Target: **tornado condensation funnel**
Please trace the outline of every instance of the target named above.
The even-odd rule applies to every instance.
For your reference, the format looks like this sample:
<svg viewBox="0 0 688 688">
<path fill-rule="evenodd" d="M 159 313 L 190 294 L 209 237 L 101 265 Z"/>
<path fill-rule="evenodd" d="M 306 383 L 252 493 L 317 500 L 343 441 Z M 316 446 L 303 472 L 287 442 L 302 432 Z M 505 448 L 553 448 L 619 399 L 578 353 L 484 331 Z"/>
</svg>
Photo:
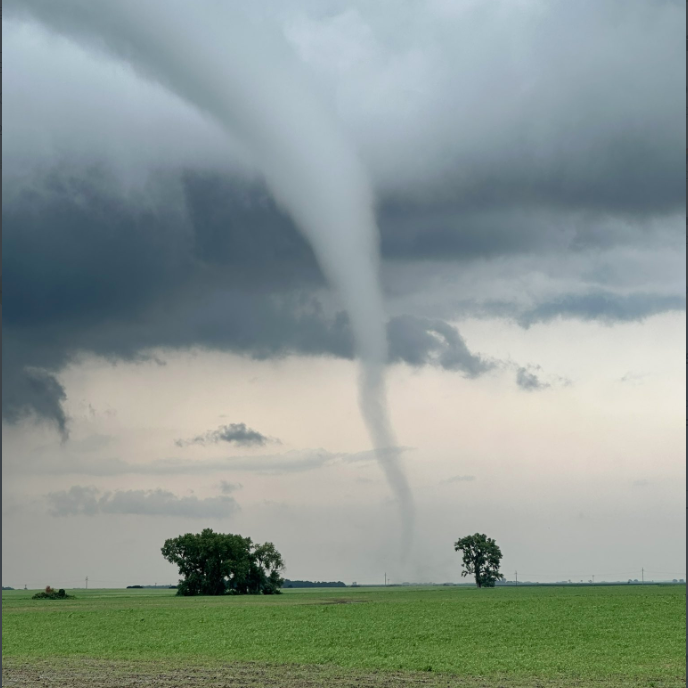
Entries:
<svg viewBox="0 0 688 688">
<path fill-rule="evenodd" d="M 373 194 L 365 170 L 331 114 L 315 94 L 280 35 L 239 16 L 228 3 L 193 2 L 181 7 L 163 0 L 5 0 L 5 14 L 28 16 L 92 49 L 107 52 L 131 65 L 143 78 L 157 82 L 205 114 L 249 148 L 275 200 L 289 214 L 312 247 L 324 274 L 339 294 L 349 316 L 361 365 L 359 384 L 360 407 L 380 464 L 402 510 L 400 536 L 406 551 L 410 545 L 413 528 L 413 505 L 410 489 L 398 455 L 388 416 L 384 377 L 387 356 L 385 316 L 378 275 L 378 233 L 375 220 Z"/>
</svg>

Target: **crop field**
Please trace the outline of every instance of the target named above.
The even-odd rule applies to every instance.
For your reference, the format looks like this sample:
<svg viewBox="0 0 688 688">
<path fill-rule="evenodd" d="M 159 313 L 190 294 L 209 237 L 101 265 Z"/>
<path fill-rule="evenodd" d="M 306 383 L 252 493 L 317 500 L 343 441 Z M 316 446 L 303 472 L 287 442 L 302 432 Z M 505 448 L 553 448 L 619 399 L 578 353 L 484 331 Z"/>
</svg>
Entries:
<svg viewBox="0 0 688 688">
<path fill-rule="evenodd" d="M 3 686 L 26 686 L 44 683 L 53 686 L 278 686 L 393 686 L 537 687 L 685 686 L 685 586 L 642 586 L 536 587 L 477 589 L 464 587 L 355 588 L 286 590 L 281 596 L 179 598 L 170 590 L 110 590 L 74 591 L 75 600 L 32 600 L 30 591 L 3 592 Z"/>
</svg>

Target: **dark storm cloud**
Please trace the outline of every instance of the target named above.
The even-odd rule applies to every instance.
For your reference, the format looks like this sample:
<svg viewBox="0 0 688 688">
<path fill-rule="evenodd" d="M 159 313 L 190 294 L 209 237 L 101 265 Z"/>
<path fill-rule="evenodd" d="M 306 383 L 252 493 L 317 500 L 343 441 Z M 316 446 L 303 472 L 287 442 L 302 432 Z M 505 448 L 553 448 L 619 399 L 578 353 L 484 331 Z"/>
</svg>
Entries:
<svg viewBox="0 0 688 688">
<path fill-rule="evenodd" d="M 163 516 L 174 516 L 192 518 L 222 518 L 230 516 L 238 510 L 238 505 L 233 498 L 226 496 L 213 497 L 201 499 L 195 496 L 179 497 L 168 491 L 162 490 L 132 490 L 108 492 L 103 493 L 95 487 L 74 486 L 67 490 L 46 494 L 50 514 L 56 516 L 68 516 L 83 515 L 92 516 L 100 514 L 121 514 Z"/>
<path fill-rule="evenodd" d="M 686 296 L 639 293 L 627 295 L 621 295 L 606 291 L 597 291 L 592 293 L 577 295 L 564 295 L 558 298 L 544 302 L 518 316 L 518 323 L 526 328 L 538 322 L 548 322 L 556 318 L 574 318 L 584 320 L 598 320 L 606 323 L 638 321 L 659 313 L 675 311 L 686 311 Z"/>
<path fill-rule="evenodd" d="M 68 437 L 67 419 L 62 404 L 67 398 L 64 388 L 51 373 L 45 370 L 29 366 L 14 368 L 3 366 L 3 416 L 9 423 L 15 423 L 32 414 L 44 419 L 54 422 L 63 439 Z"/>
<path fill-rule="evenodd" d="M 620 248 L 668 243 L 667 234 L 680 234 L 685 203 L 682 40 L 675 28 L 686 18 L 683 4 L 599 0 L 508 9 L 504 4 L 485 12 L 464 7 L 458 14 L 411 4 L 390 11 L 373 3 L 333 4 L 327 13 L 315 12 L 297 2 L 281 3 L 286 34 L 306 67 L 322 79 L 323 94 L 335 93 L 342 120 L 360 150 L 378 190 L 378 212 L 383 260 L 401 267 L 421 264 L 496 265 L 520 256 L 535 256 L 544 267 L 563 256 L 608 251 L 611 264 Z M 66 436 L 65 392 L 55 375 L 79 352 L 136 360 L 155 347 L 208 347 L 269 359 L 293 353 L 353 358 L 354 350 L 348 319 L 319 298 L 325 284 L 310 248 L 259 181 L 234 158 L 224 167 L 217 162 L 234 150 L 197 112 L 123 68 L 110 80 L 109 63 L 69 42 L 49 41 L 35 29 L 12 20 L 27 4 L 10 3 L 3 24 L 9 38 L 3 114 L 14 135 L 3 155 L 3 272 L 9 290 L 4 312 L 3 418 L 13 423 L 30 413 L 49 420 Z M 554 296 L 534 293 L 528 309 L 506 299 L 479 302 L 472 310 L 513 319 L 525 327 L 559 318 L 627 322 L 686 308 L 684 295 L 655 292 L 627 276 L 624 295 L 610 289 L 585 292 L 570 282 Z M 417 365 L 435 365 L 475 378 L 495 365 L 469 350 L 456 327 L 419 309 L 393 318 L 388 325 L 391 360 Z M 367 57 L 348 73 L 332 55 L 324 36 Z M 124 188 L 119 175 L 149 179 Z M 672 225 L 664 235 L 654 230 L 658 222 Z M 71 17 L 59 10 L 59 22 L 68 27 Z"/>
<path fill-rule="evenodd" d="M 353 340 L 345 313 L 327 310 L 315 294 L 324 284 L 309 248 L 260 187 L 233 177 L 192 172 L 152 177 L 146 189 L 125 193 L 117 179 L 103 168 L 57 168 L 10 196 L 3 206 L 4 276 L 10 290 L 4 313 L 5 355 L 3 359 L 4 419 L 13 422 L 30 412 L 53 421 L 66 434 L 66 419 L 61 405 L 65 393 L 54 376 L 77 352 L 91 352 L 105 357 L 136 359 L 154 347 L 204 347 L 237 351 L 262 359 L 294 353 L 353 358 Z M 439 319 L 402 315 L 391 319 L 388 326 L 391 359 L 418 365 L 437 365 L 475 378 L 495 365 L 470 351 L 456 328 Z M 685 307 L 685 297 L 638 294 L 619 296 L 601 291 L 585 296 L 565 296 L 538 304 L 526 312 L 507 302 L 487 304 L 485 310 L 503 317 L 515 317 L 524 326 L 561 317 L 626 321 Z M 516 239 L 506 244 L 495 241 L 493 250 L 518 251 Z M 394 231 L 383 224 L 383 245 L 394 241 Z M 536 251 L 537 241 L 525 236 L 522 251 Z M 418 246 L 412 243 L 403 249 L 409 260 Z M 409 236 L 401 232 L 398 246 L 403 246 Z M 424 226 L 420 222 L 415 231 L 422 238 Z"/>
<path fill-rule="evenodd" d="M 443 321 L 409 316 L 402 316 L 391 319 L 388 327 L 390 350 L 390 360 L 395 361 L 403 361 L 416 366 L 433 363 L 448 370 L 459 371 L 469 378 L 474 378 L 494 368 L 495 364 L 471 353 L 468 349 L 462 337 L 455 328 Z"/>
<path fill-rule="evenodd" d="M 77 352 L 91 352 L 108 357 L 136 359 L 146 349 L 158 346 L 231 348 L 263 358 L 293 352 L 352 356 L 351 336 L 344 316 L 325 317 L 318 303 L 302 287 L 320 279 L 313 261 L 292 227 L 281 228 L 282 217 L 276 211 L 264 212 L 264 224 L 251 218 L 252 197 L 236 192 L 239 199 L 217 211 L 219 219 L 204 221 L 203 213 L 212 214 L 212 183 L 209 190 L 190 174 L 180 180 L 158 179 L 138 195 L 125 194 L 117 180 L 102 169 L 79 170 L 59 168 L 36 180 L 3 204 L 4 276 L 11 294 L 4 311 L 3 417 L 12 423 L 30 412 L 53 421 L 64 434 L 67 422 L 60 404 L 65 394 L 53 375 Z M 296 258 L 278 239 L 290 235 Z M 183 190 L 187 205 L 181 210 L 173 197 Z M 229 227 L 227 238 L 219 229 L 225 221 Z M 256 204 L 267 203 L 259 189 Z M 231 201 L 233 185 L 224 182 Z"/>
<path fill-rule="evenodd" d="M 261 359 L 295 353 L 353 358 L 353 341 L 347 318 L 343 312 L 327 313 L 312 291 L 323 284 L 312 255 L 294 229 L 260 190 L 229 179 L 186 173 L 180 179 L 156 178 L 145 192 L 128 196 L 104 169 L 90 169 L 88 175 L 65 169 L 50 172 L 41 183 L 10 198 L 3 208 L 5 251 L 4 273 L 13 295 L 5 305 L 4 418 L 13 422 L 30 411 L 55 422 L 64 432 L 66 420 L 59 402 L 64 400 L 64 392 L 53 376 L 76 352 L 91 352 L 105 357 L 135 359 L 151 348 L 197 346 L 238 351 Z M 403 360 L 415 365 L 434 363 L 475 376 L 490 366 L 469 352 L 455 329 L 443 322 L 403 319 L 391 321 L 389 329 L 394 360 Z M 181 210 L 173 197 L 176 191 L 183 190 L 186 204 Z"/>
<path fill-rule="evenodd" d="M 254 314 L 255 325 L 245 334 L 247 346 L 253 346 L 259 328 L 270 338 L 270 321 L 285 304 L 278 297 L 286 289 L 288 294 L 323 284 L 312 257 L 293 227 L 264 198 L 264 192 L 227 178 L 206 184 L 190 173 L 179 179 L 159 177 L 138 194 L 127 194 L 117 179 L 101 169 L 79 170 L 56 169 L 3 204 L 5 255 L 4 272 L 12 293 L 5 305 L 5 323 L 14 331 L 29 332 L 37 328 L 51 336 L 54 344 L 73 348 L 82 340 L 85 349 L 117 355 L 133 355 L 144 346 L 155 346 L 167 339 L 173 346 L 226 337 L 241 340 L 241 331 L 231 332 L 232 322 L 241 309 Z M 154 332 L 161 324 L 148 328 L 147 322 L 169 307 L 191 319 L 192 333 L 187 337 L 167 331 Z M 297 296 L 288 311 L 299 311 L 303 319 L 323 319 L 313 300 Z M 212 331 L 201 321 L 209 308 L 227 309 L 227 317 Z M 222 186 L 225 202 L 215 205 L 212 197 Z M 266 203 L 270 208 L 253 214 L 250 207 Z M 127 350 L 126 340 L 137 332 L 139 336 Z M 181 193 L 186 202 L 181 208 L 174 197 Z M 118 331 L 132 328 L 124 337 L 118 337 Z"/>
<path fill-rule="evenodd" d="M 390 11 L 389 6 L 359 2 L 334 2 L 323 12 L 302 1 L 283 1 L 278 14 L 270 3 L 250 3 L 245 8 L 216 9 L 218 23 L 231 21 L 232 12 L 249 12 L 254 4 L 264 21 L 275 20 L 312 76 L 320 78 L 322 97 L 330 97 L 372 172 L 377 186 L 385 192 L 392 219 L 414 217 L 414 223 L 433 225 L 446 213 L 445 204 L 466 214 L 497 209 L 547 209 L 641 216 L 681 212 L 685 202 L 683 162 L 683 40 L 675 28 L 685 22 L 685 8 L 678 3 L 639 0 L 583 0 L 576 2 L 493 4 L 490 8 L 406 5 Z M 57 11 L 41 2 L 8 2 L 4 20 L 33 13 L 59 29 L 78 36 L 84 13 L 78 4 L 67 3 Z M 66 110 L 95 87 L 91 81 L 81 84 L 77 73 L 67 84 L 66 106 L 53 93 L 52 97 Z M 108 129 L 117 101 L 95 122 L 76 119 L 74 129 Z M 34 81 L 56 77 L 36 58 L 22 60 Z M 135 142 L 151 138 L 150 127 L 138 132 L 134 121 Z M 213 157 L 207 140 L 193 130 L 207 157 Z M 9 103 L 9 113 L 22 125 L 22 110 Z M 112 98 L 107 86 L 87 100 Z M 8 86 L 21 83 L 22 72 L 8 74 Z M 417 237 L 431 249 L 439 237 Z M 354 60 L 344 59 L 332 48 L 333 42 Z M 53 43 L 42 61 L 55 60 Z M 79 60 L 72 57 L 70 75 L 78 69 Z M 92 54 L 83 51 L 81 62 L 93 61 Z M 151 95 L 151 108 L 163 108 Z M 162 158 L 159 144 L 152 149 Z M 424 200 L 424 210 L 413 205 Z M 138 88 L 137 100 L 146 97 Z"/>
<path fill-rule="evenodd" d="M 262 446 L 270 442 L 274 442 L 279 443 L 279 440 L 267 436 L 257 431 L 247 427 L 244 423 L 235 423 L 222 426 L 216 430 L 200 435 L 188 440 L 176 440 L 175 444 L 181 447 L 191 445 L 197 445 L 216 444 L 221 442 L 225 442 L 239 446 Z"/>
<path fill-rule="evenodd" d="M 382 186 L 403 200 L 396 215 L 433 227 L 432 236 L 409 238 L 429 248 L 455 243 L 457 236 L 442 231 L 448 216 L 447 208 L 433 207 L 433 201 L 452 204 L 464 214 L 464 222 L 490 229 L 489 215 L 480 223 L 475 211 L 540 209 L 640 216 L 681 212 L 684 202 L 682 144 L 685 139 L 683 116 L 683 42 L 675 28 L 685 22 L 685 8 L 676 3 L 635 0 L 585 0 L 577 2 L 471 4 L 441 3 L 433 7 L 410 4 L 390 10 L 363 3 L 345 19 L 335 12 L 312 18 L 294 39 L 311 68 L 335 81 L 333 90 L 364 142 L 364 151 Z M 329 43 L 317 34 L 339 40 L 342 47 L 358 46 L 364 56 L 349 80 Z M 427 215 L 415 209 L 409 199 L 426 200 Z M 380 91 L 381 83 L 396 85 Z M 412 50 L 416 61 L 405 59 Z"/>
</svg>

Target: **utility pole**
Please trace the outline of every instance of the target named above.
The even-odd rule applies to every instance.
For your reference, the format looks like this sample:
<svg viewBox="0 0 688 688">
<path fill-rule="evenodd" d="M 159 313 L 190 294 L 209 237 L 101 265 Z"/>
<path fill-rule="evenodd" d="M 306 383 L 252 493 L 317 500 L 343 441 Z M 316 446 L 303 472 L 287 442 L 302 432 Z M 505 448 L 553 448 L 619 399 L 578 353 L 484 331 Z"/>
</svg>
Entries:
<svg viewBox="0 0 688 688">
<path fill-rule="evenodd" d="M 595 579 L 595 577 L 593 573 L 592 578 L 592 582 L 594 585 Z"/>
<path fill-rule="evenodd" d="M 386 588 L 387 585 L 387 580 L 386 571 L 384 574 L 384 582 L 385 580 L 384 584 Z"/>
<path fill-rule="evenodd" d="M 518 573 L 519 572 L 515 571 L 515 584 L 518 585 Z"/>
<path fill-rule="evenodd" d="M 86 576 L 85 581 L 85 588 L 87 591 L 88 587 L 88 576 Z"/>
<path fill-rule="evenodd" d="M 644 583 L 644 568 L 642 568 L 641 571 L 641 582 Z"/>
</svg>

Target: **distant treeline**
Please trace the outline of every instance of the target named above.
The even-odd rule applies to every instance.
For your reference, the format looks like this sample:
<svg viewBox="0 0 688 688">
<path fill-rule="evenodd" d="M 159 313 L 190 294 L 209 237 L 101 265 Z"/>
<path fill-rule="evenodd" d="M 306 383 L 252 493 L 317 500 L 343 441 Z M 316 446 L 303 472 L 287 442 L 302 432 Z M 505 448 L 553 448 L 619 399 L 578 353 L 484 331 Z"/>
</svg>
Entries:
<svg viewBox="0 0 688 688">
<path fill-rule="evenodd" d="M 315 581 L 293 580 L 285 579 L 282 588 L 323 588 L 342 587 L 346 587 L 345 583 L 339 581 L 333 582 Z"/>
<path fill-rule="evenodd" d="M 175 589 L 178 587 L 174 585 L 129 585 L 125 587 L 128 589 Z"/>
<path fill-rule="evenodd" d="M 2 586 L 2 590 L 14 590 L 14 588 L 9 586 Z"/>
</svg>

